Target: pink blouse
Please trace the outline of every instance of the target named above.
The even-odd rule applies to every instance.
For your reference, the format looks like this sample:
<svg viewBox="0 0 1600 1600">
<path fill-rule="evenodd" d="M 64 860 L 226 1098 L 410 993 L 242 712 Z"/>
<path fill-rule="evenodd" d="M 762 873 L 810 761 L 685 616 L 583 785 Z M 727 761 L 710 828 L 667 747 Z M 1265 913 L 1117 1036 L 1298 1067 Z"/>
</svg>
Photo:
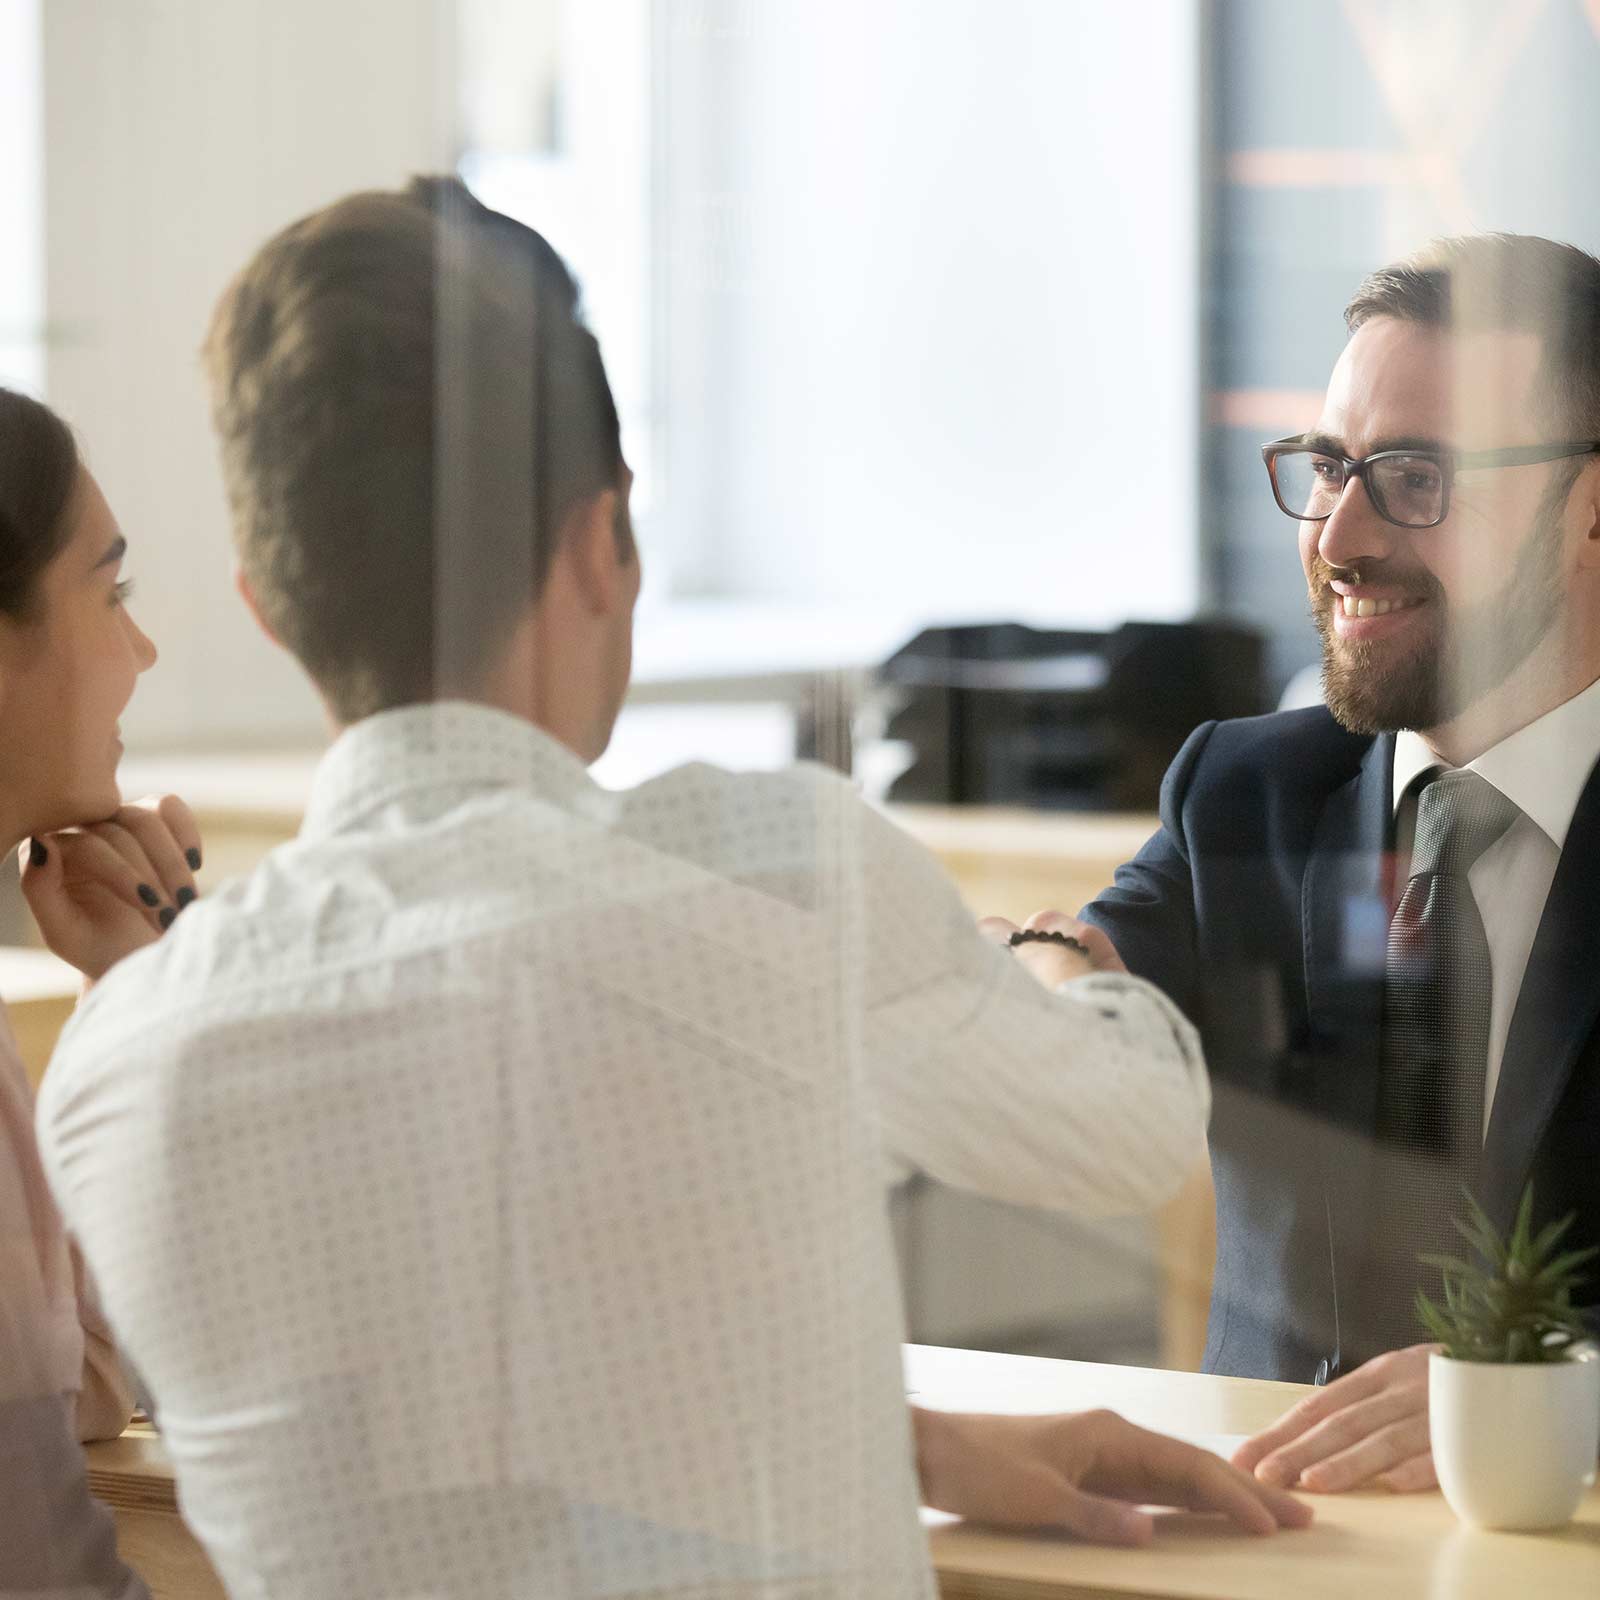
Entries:
<svg viewBox="0 0 1600 1600">
<path fill-rule="evenodd" d="M 117 1559 L 111 1518 L 89 1497 L 80 1440 L 116 1436 L 131 1415 L 132 1399 L 107 1326 L 76 1250 L 71 1247 L 45 1181 L 34 1136 L 32 1092 L 8 1026 L 0 1013 L 0 1595 L 38 1590 L 74 1600 L 112 1596 L 127 1600 L 146 1595 L 142 1583 Z"/>
</svg>

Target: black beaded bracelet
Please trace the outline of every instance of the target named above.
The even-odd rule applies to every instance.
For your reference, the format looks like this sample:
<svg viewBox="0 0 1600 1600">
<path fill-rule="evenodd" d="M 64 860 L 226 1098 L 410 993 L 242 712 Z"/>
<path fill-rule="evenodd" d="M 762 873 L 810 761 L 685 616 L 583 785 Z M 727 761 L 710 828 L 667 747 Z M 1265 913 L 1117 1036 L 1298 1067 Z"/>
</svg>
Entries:
<svg viewBox="0 0 1600 1600">
<path fill-rule="evenodd" d="M 1012 933 L 1008 940 L 1008 947 L 1013 948 L 1028 942 L 1046 942 L 1055 944 L 1084 956 L 1088 958 L 1089 952 L 1086 946 L 1079 940 L 1055 930 L 1047 931 L 1032 929 L 1021 929 Z"/>
</svg>

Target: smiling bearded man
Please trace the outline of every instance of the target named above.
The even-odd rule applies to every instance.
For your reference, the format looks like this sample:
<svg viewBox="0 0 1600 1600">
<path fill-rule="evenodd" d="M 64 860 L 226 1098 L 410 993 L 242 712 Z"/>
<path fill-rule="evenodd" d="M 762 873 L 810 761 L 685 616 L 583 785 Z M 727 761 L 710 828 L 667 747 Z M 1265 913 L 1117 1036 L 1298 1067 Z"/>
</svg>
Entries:
<svg viewBox="0 0 1600 1600">
<path fill-rule="evenodd" d="M 1412 1307 L 1418 1285 L 1433 1286 L 1417 1254 L 1456 1248 L 1450 1222 L 1469 1187 L 1502 1228 L 1531 1177 L 1538 1225 L 1575 1210 L 1571 1246 L 1600 1242 L 1600 926 L 1600 528 L 1600 262 L 1568 245 L 1499 234 L 1446 241 L 1368 278 L 1345 311 L 1349 333 L 1314 431 L 1262 447 L 1274 500 L 1297 525 L 1312 617 L 1323 643 L 1325 707 L 1198 728 L 1166 776 L 1160 831 L 1082 916 L 1109 936 L 1130 970 L 1160 985 L 1201 1027 L 1217 1094 L 1210 1139 L 1219 1238 L 1206 1363 L 1210 1371 L 1315 1382 L 1319 1390 L 1234 1458 L 1267 1482 L 1333 1491 L 1376 1481 L 1401 1489 L 1430 1486 L 1426 1355 Z"/>
<path fill-rule="evenodd" d="M 1501 518 L 1517 512 L 1502 502 L 1475 508 L 1477 520 L 1488 523 L 1491 539 L 1512 556 L 1508 572 L 1497 578 L 1498 562 L 1479 561 L 1489 593 L 1453 603 L 1441 578 L 1404 543 L 1359 558 L 1348 569 L 1331 565 L 1315 541 L 1304 549 L 1311 615 L 1323 644 L 1323 690 L 1328 708 L 1344 728 L 1362 735 L 1448 726 L 1507 682 L 1544 646 L 1564 642 L 1556 628 L 1563 601 L 1564 518 L 1575 482 L 1593 458 L 1586 452 L 1556 459 L 1532 517 L 1521 536 Z M 1414 359 L 1433 393 L 1423 397 L 1409 380 L 1407 399 L 1430 416 L 1464 408 L 1463 384 L 1502 385 L 1514 372 L 1519 387 L 1531 390 L 1540 381 L 1539 352 L 1525 337 L 1504 333 L 1474 340 L 1457 336 L 1451 351 L 1441 330 L 1394 321 L 1358 321 L 1349 359 L 1353 367 L 1373 344 L 1372 364 L 1400 372 Z M 1396 494 L 1436 496 L 1442 486 L 1431 459 L 1401 454 L 1391 458 Z M 1327 495 L 1330 457 L 1306 456 L 1316 494 Z M 1530 431 L 1538 433 L 1540 420 L 1529 392 L 1524 405 Z M 1505 430 L 1493 413 L 1484 420 L 1488 431 Z M 1455 551 L 1461 566 L 1473 555 L 1471 545 Z M 1307 443 L 1328 442 L 1328 434 L 1302 435 Z M 1275 483 L 1287 478 L 1279 455 Z M 1457 495 L 1457 515 L 1465 513 L 1465 502 Z"/>
<path fill-rule="evenodd" d="M 1551 632 L 1563 599 L 1558 560 L 1563 546 L 1563 512 L 1582 460 L 1557 473 L 1546 492 L 1510 576 L 1496 596 L 1451 614 L 1441 583 L 1427 570 L 1392 572 L 1375 563 L 1351 574 L 1352 593 L 1339 592 L 1340 572 L 1317 556 L 1312 560 L 1310 613 L 1323 645 L 1323 691 L 1327 706 L 1343 728 L 1363 734 L 1422 729 L 1447 723 L 1512 673 Z M 1336 609 L 1347 619 L 1360 615 L 1353 585 L 1367 582 L 1394 584 L 1404 593 L 1392 606 L 1430 610 L 1416 635 L 1392 647 L 1383 641 L 1342 638 L 1335 624 Z"/>
</svg>

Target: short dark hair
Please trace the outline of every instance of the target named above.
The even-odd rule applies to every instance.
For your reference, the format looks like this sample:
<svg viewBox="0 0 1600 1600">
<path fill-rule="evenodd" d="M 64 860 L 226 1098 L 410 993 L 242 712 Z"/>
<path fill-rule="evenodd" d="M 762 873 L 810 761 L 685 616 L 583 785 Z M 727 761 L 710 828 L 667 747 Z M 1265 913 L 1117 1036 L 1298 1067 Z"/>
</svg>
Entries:
<svg viewBox="0 0 1600 1600">
<path fill-rule="evenodd" d="M 1573 439 L 1600 439 L 1600 260 L 1575 246 L 1529 235 L 1488 233 L 1435 240 L 1410 258 L 1375 271 L 1361 284 L 1345 309 L 1346 325 L 1352 333 L 1373 318 L 1387 316 L 1425 325 L 1530 332 L 1542 336 L 1543 354 L 1537 390 L 1552 427 L 1569 432 Z"/>
<path fill-rule="evenodd" d="M 482 205 L 455 178 L 416 178 L 405 190 L 358 193 L 292 224 L 266 244 L 226 290 L 205 343 L 214 413 L 241 564 L 268 625 L 303 664 L 342 721 L 476 686 L 529 604 L 543 592 L 560 530 L 576 506 L 621 481 L 619 420 L 596 340 L 580 317 L 578 285 L 555 250 L 535 231 Z M 619 548 L 632 554 L 625 521 L 618 519 Z"/>
<path fill-rule="evenodd" d="M 66 544 L 69 534 L 68 511 L 79 476 L 80 458 L 74 436 L 66 423 L 44 404 L 20 392 L 0 387 L 0 614 L 16 620 L 30 620 L 35 614 L 39 576 Z"/>
</svg>

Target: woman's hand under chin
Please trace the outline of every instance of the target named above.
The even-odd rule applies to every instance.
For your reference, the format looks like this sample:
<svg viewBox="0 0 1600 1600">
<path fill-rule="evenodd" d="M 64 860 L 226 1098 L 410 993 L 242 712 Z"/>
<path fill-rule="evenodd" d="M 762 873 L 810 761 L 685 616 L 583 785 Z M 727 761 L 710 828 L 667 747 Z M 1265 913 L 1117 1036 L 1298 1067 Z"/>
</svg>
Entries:
<svg viewBox="0 0 1600 1600">
<path fill-rule="evenodd" d="M 25 841 L 21 848 L 21 885 L 47 946 L 93 982 L 128 953 L 158 939 L 197 895 L 194 874 L 201 864 L 201 840 L 193 814 L 180 798 L 170 795 L 123 806 L 108 820 Z"/>
</svg>

